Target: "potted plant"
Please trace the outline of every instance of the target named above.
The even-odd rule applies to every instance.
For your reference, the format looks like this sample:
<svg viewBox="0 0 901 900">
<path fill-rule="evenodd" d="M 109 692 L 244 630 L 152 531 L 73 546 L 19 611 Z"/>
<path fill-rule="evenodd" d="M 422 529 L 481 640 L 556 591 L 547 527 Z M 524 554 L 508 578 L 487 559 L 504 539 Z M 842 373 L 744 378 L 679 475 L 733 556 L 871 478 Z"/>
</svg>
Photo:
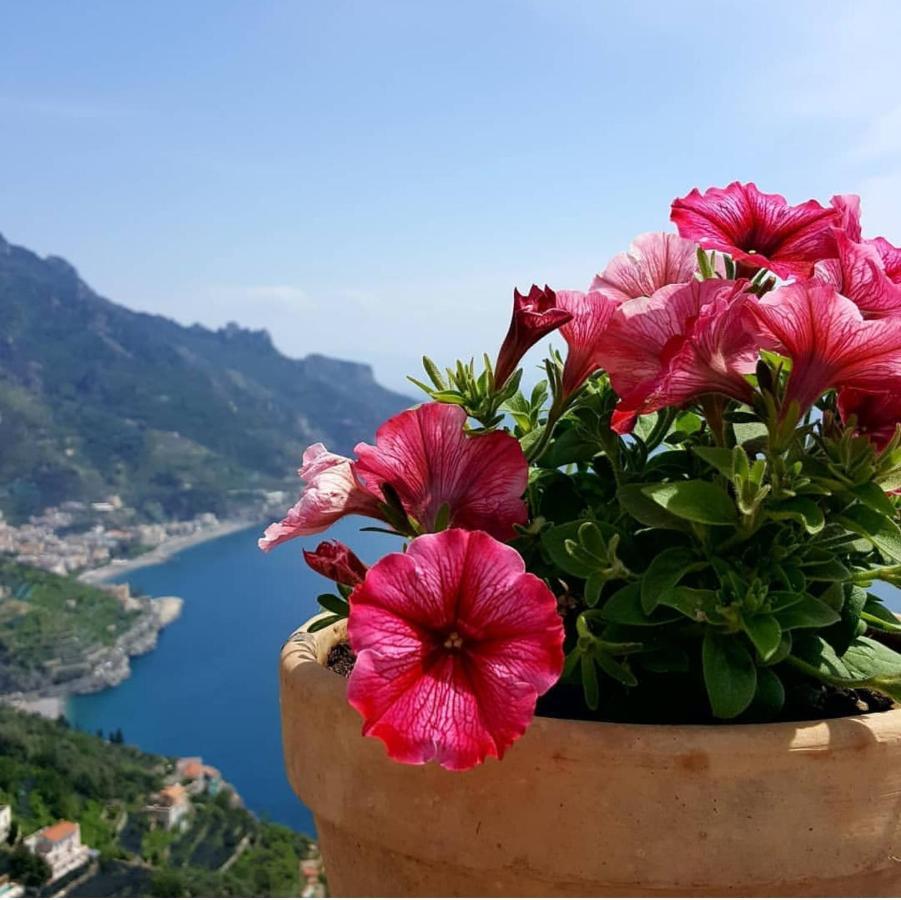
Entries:
<svg viewBox="0 0 901 900">
<path fill-rule="evenodd" d="M 495 360 L 442 370 L 425 359 L 427 403 L 391 418 L 350 460 L 316 445 L 305 452 L 300 475 L 307 485 L 296 506 L 260 540 L 262 548 L 323 531 L 343 515 L 366 515 L 406 543 L 367 567 L 343 544 L 328 541 L 305 553 L 307 563 L 338 586 L 318 599 L 325 611 L 289 640 L 282 655 L 282 715 L 286 765 L 293 787 L 314 813 L 333 891 L 362 895 L 897 895 L 901 884 L 901 667 L 890 640 L 901 627 L 870 589 L 875 582 L 901 584 L 901 251 L 882 238 L 863 240 L 855 196 L 791 206 L 784 198 L 738 183 L 675 200 L 671 214 L 679 234 L 643 234 L 583 291 L 516 291 L 511 325 Z M 523 392 L 520 362 L 529 347 L 556 330 L 568 349 L 545 360 L 546 379 Z"/>
</svg>

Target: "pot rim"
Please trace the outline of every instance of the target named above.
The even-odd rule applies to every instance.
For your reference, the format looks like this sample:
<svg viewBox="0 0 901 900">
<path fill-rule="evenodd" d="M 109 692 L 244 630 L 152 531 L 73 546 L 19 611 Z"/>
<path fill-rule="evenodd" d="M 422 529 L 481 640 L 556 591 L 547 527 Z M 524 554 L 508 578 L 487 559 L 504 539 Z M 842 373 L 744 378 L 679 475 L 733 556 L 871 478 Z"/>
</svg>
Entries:
<svg viewBox="0 0 901 900">
<path fill-rule="evenodd" d="M 901 706 L 895 704 L 891 709 L 879 712 L 862 713 L 858 715 L 827 718 L 755 723 L 685 724 L 610 722 L 535 715 L 534 722 L 549 726 L 556 724 L 586 732 L 590 730 L 634 729 L 649 737 L 656 732 L 662 738 L 682 729 L 696 735 L 712 736 L 727 733 L 734 734 L 738 729 L 785 738 L 794 736 L 794 745 L 798 747 L 798 735 L 806 731 L 812 739 L 804 742 L 804 746 L 823 746 L 824 741 L 815 739 L 813 734 L 825 731 L 827 744 L 835 745 L 836 738 L 843 735 L 850 741 L 859 741 L 861 727 L 872 733 L 890 732 L 896 734 L 901 731 Z M 335 688 L 347 680 L 326 667 L 328 652 L 340 642 L 347 640 L 347 620 L 343 619 L 314 632 L 308 630 L 311 625 L 332 614 L 321 612 L 313 616 L 296 629 L 284 644 L 281 655 L 282 670 L 291 670 L 298 666 L 313 664 L 333 681 Z"/>
</svg>

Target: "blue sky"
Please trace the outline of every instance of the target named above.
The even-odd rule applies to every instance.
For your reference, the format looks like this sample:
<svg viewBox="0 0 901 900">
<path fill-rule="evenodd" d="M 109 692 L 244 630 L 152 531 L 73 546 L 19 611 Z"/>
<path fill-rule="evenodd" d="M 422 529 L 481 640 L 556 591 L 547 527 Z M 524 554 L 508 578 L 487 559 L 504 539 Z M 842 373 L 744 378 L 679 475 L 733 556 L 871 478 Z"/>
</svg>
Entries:
<svg viewBox="0 0 901 900">
<path fill-rule="evenodd" d="M 217 327 L 230 320 L 270 330 L 279 348 L 295 356 L 315 350 L 374 363 L 381 380 L 397 387 L 425 351 L 441 361 L 496 349 L 508 319 L 512 287 L 545 281 L 558 288 L 582 288 L 635 233 L 668 227 L 668 202 L 692 188 L 746 179 L 798 201 L 852 190 L 863 194 L 865 232 L 901 240 L 901 62 L 901 4 L 886 2 L 573 2 L 569 0 L 379 2 L 50 2 L 4 3 L 0 54 L 0 230 L 10 241 L 69 258 L 97 291 L 129 306 Z"/>
</svg>

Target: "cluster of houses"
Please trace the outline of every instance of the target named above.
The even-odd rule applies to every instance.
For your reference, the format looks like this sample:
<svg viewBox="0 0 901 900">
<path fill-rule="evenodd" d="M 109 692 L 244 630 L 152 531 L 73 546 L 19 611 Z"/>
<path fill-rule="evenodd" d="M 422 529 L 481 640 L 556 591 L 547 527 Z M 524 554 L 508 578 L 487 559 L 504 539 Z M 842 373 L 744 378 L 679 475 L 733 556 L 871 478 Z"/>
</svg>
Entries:
<svg viewBox="0 0 901 900">
<path fill-rule="evenodd" d="M 124 505 L 118 496 L 111 497 L 89 504 L 78 501 L 67 501 L 59 506 L 46 509 L 41 515 L 33 516 L 26 523 L 15 526 L 5 520 L 0 511 L 0 554 L 10 554 L 19 562 L 45 569 L 57 575 L 72 574 L 107 564 L 117 555 L 131 548 L 154 548 L 170 538 L 196 534 L 218 526 L 219 521 L 213 513 L 203 513 L 190 520 L 156 524 L 135 523 L 138 513 Z"/>
<path fill-rule="evenodd" d="M 210 796 L 216 796 L 222 788 L 224 783 L 219 770 L 203 763 L 202 757 L 184 757 L 177 760 L 174 774 L 171 779 L 161 790 L 152 796 L 144 811 L 155 824 L 168 830 L 183 829 L 187 824 L 192 810 L 191 797 L 203 794 Z M 231 786 L 228 786 L 234 802 L 241 803 Z"/>
<path fill-rule="evenodd" d="M 228 790 L 232 804 L 240 805 L 242 801 L 232 786 L 224 782 L 218 769 L 204 763 L 201 757 L 184 757 L 177 760 L 174 771 L 163 788 L 152 795 L 142 811 L 153 826 L 171 830 L 186 830 L 193 810 L 192 799 L 200 795 L 215 796 L 222 790 Z M 50 869 L 49 885 L 86 865 L 98 856 L 97 851 L 82 843 L 80 826 L 78 822 L 59 821 L 23 838 L 22 844 L 30 852 L 45 862 Z M 24 886 L 3 875 L 0 879 L 0 899 L 24 896 Z M 0 843 L 7 842 L 12 828 L 12 810 L 8 804 L 0 807 Z M 304 896 L 321 896 L 316 893 Z"/>
</svg>

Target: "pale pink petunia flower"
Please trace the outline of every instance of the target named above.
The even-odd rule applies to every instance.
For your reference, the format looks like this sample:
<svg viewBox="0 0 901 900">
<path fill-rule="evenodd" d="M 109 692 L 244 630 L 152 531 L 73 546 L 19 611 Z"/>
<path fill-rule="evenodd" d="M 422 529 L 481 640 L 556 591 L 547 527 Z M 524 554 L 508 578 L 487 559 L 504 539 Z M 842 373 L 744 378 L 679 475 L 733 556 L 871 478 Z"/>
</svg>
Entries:
<svg viewBox="0 0 901 900">
<path fill-rule="evenodd" d="M 793 361 L 785 398 L 785 414 L 794 400 L 798 405 L 799 414 L 803 414 L 829 388 L 853 388 L 866 392 L 881 392 L 887 381 L 901 378 L 901 317 L 866 320 L 853 301 L 837 293 L 833 285 L 814 280 L 787 285 L 746 305 L 746 317 L 749 327 L 755 331 L 762 347 L 781 353 Z"/>
<path fill-rule="evenodd" d="M 810 276 L 814 263 L 834 256 L 834 242 L 831 229 L 850 222 L 848 206 L 825 207 L 812 200 L 792 207 L 782 195 L 762 193 L 753 183 L 745 184 L 736 181 L 724 188 L 710 188 L 703 195 L 696 187 L 685 197 L 673 200 L 671 217 L 681 235 L 706 248 L 728 253 L 747 270 L 768 269 L 783 278 Z"/>
<path fill-rule="evenodd" d="M 577 291 L 561 291 L 557 293 L 557 304 L 571 314 L 573 318 L 559 330 L 568 346 L 568 351 L 564 366 L 562 381 L 563 395 L 568 397 L 575 393 L 595 371 L 601 368 L 597 352 L 597 345 L 619 303 L 599 291 L 585 293 Z"/>
<path fill-rule="evenodd" d="M 364 719 L 363 734 L 382 740 L 391 758 L 410 765 L 435 761 L 450 771 L 470 769 L 491 756 L 499 758 L 523 734 L 533 718 L 537 698 L 555 684 L 562 670 L 564 631 L 553 594 L 541 579 L 527 572 L 518 552 L 483 533 L 455 529 L 416 538 L 405 553 L 391 553 L 373 566 L 351 596 L 348 635 L 357 659 L 348 684 L 348 700 Z"/>
<path fill-rule="evenodd" d="M 669 406 L 680 406 L 706 394 L 721 394 L 743 401 L 751 400 L 751 388 L 744 376 L 754 371 L 758 357 L 757 346 L 742 324 L 742 309 L 748 295 L 743 292 L 747 283 L 715 279 L 660 289 L 651 297 L 638 298 L 623 304 L 614 314 L 597 348 L 598 356 L 620 398 L 611 425 L 619 434 L 631 431 L 638 416 Z"/>
<path fill-rule="evenodd" d="M 299 499 L 282 521 L 269 525 L 258 542 L 260 549 L 267 551 L 288 540 L 298 537 L 320 533 L 345 516 L 360 515 L 380 518 L 379 498 L 359 485 L 353 473 L 351 459 L 329 452 L 322 443 L 318 443 L 309 447 L 304 453 L 299 475 L 306 485 Z"/>
<path fill-rule="evenodd" d="M 884 269 L 889 279 L 895 283 L 901 283 L 901 248 L 895 246 L 883 237 L 878 237 L 864 241 L 864 243 L 874 248 L 880 256 Z"/>
<path fill-rule="evenodd" d="M 861 238 L 861 203 L 860 196 L 855 194 L 844 194 L 831 197 L 830 205 L 840 214 L 836 226 L 852 241 L 859 242 Z"/>
<path fill-rule="evenodd" d="M 693 279 L 698 268 L 697 253 L 698 245 L 675 234 L 658 232 L 639 235 L 630 246 L 628 251 L 619 254 L 610 261 L 604 271 L 595 277 L 591 285 L 591 290 L 601 292 L 611 299 L 621 303 L 642 296 L 650 296 L 659 289 L 668 285 L 687 282 Z"/>
</svg>

